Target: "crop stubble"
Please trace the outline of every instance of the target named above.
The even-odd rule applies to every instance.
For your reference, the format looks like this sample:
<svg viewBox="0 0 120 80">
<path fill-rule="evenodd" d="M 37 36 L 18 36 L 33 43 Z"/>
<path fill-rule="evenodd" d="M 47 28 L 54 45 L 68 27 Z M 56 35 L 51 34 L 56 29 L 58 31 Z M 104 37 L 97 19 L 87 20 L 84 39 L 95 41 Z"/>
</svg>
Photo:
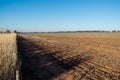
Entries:
<svg viewBox="0 0 120 80">
<path fill-rule="evenodd" d="M 120 56 L 120 45 L 118 44 L 120 39 L 120 36 L 117 35 L 120 34 L 120 33 L 113 34 L 111 33 L 81 33 L 83 34 L 77 33 L 77 35 L 73 35 L 76 33 L 64 34 L 60 34 L 54 33 L 56 34 L 41 34 L 23 35 L 19 35 L 30 42 L 34 45 L 44 49 L 45 53 L 51 55 L 58 60 L 57 65 L 63 66 L 61 67 L 66 70 L 63 74 L 66 79 L 67 80 L 68 74 L 69 76 L 70 74 L 70 79 L 73 80 L 83 79 L 100 80 L 119 80 L 120 78 Z M 60 51 L 57 53 L 53 53 L 57 51 Z M 84 34 L 85 36 L 82 35 Z M 116 35 L 118 36 L 114 36 L 115 35 Z M 56 77 L 55 80 L 57 79 Z M 67 38 L 66 36 L 67 34 Z M 65 76 L 66 74 L 67 76 Z M 104 36 L 101 36 L 102 35 Z"/>
</svg>

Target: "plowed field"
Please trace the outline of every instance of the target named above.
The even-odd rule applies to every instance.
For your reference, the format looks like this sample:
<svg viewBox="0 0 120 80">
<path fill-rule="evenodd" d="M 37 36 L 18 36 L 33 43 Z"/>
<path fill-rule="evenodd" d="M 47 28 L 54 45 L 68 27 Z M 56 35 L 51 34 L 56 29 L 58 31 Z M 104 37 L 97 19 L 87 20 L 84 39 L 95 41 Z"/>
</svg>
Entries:
<svg viewBox="0 0 120 80">
<path fill-rule="evenodd" d="M 18 50 L 20 55 L 21 61 L 21 75 L 22 80 L 120 80 L 120 33 L 44 33 L 40 34 L 20 34 L 18 38 Z"/>
</svg>

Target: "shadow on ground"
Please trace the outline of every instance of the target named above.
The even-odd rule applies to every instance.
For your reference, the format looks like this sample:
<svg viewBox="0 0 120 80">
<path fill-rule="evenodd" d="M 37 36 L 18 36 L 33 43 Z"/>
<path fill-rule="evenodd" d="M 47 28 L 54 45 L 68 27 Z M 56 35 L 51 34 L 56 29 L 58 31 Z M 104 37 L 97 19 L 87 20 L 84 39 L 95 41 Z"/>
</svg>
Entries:
<svg viewBox="0 0 120 80">
<path fill-rule="evenodd" d="M 59 54 L 63 51 L 57 51 L 50 53 L 52 52 L 46 52 L 45 48 L 35 44 L 32 42 L 22 37 L 19 37 L 18 40 L 18 50 L 21 60 L 22 58 L 21 70 L 20 75 L 22 80 L 50 80 L 58 76 L 63 73 L 72 69 L 76 66 L 84 61 L 87 61 L 91 59 L 91 57 L 90 56 L 82 58 L 80 58 L 82 56 L 78 56 L 80 57 L 76 56 L 70 57 L 66 59 L 60 59 L 55 57 L 55 54 Z"/>
</svg>

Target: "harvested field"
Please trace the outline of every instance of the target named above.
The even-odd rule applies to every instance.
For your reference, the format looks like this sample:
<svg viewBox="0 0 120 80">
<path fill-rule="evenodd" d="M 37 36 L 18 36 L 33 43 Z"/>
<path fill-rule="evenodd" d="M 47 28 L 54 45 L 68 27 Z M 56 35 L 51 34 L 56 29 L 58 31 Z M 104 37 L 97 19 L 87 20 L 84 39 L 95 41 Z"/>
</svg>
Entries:
<svg viewBox="0 0 120 80">
<path fill-rule="evenodd" d="M 41 34 L 20 34 L 18 40 L 18 44 L 21 60 L 22 58 L 21 72 L 22 80 L 120 80 L 120 33 L 45 33 Z"/>
</svg>

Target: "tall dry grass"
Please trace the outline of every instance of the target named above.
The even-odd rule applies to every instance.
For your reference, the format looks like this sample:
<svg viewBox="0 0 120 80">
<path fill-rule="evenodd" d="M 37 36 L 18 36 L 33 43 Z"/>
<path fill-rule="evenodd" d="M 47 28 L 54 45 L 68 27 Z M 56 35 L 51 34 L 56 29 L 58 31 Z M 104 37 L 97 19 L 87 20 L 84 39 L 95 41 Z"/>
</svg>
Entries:
<svg viewBox="0 0 120 80">
<path fill-rule="evenodd" d="M 15 66 L 16 64 L 16 54 L 17 50 L 16 41 L 16 34 L 14 33 L 0 33 L 0 80 L 15 80 L 16 76 Z"/>
</svg>

